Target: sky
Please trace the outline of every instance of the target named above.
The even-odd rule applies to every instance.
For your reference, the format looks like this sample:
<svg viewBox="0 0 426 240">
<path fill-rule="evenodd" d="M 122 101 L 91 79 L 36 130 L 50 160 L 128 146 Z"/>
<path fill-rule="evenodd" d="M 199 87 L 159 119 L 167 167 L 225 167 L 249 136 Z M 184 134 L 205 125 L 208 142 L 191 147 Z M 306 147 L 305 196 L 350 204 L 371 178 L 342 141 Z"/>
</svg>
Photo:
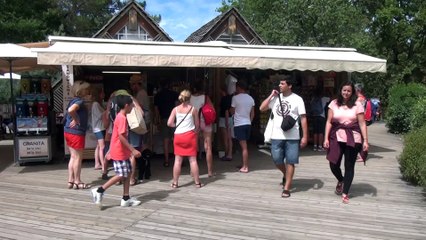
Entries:
<svg viewBox="0 0 426 240">
<path fill-rule="evenodd" d="M 161 15 L 160 27 L 176 42 L 183 42 L 189 35 L 220 14 L 220 13 L 215 10 L 222 5 L 222 0 L 146 0 L 146 12 L 152 15 Z"/>
</svg>

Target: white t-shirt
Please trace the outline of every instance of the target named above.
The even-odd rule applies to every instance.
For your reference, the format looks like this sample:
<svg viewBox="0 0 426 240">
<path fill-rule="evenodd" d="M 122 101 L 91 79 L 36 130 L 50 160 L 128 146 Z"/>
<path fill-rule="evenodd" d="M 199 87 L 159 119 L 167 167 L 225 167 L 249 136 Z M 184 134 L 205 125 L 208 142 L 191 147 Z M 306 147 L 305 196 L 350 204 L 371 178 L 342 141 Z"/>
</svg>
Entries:
<svg viewBox="0 0 426 240">
<path fill-rule="evenodd" d="M 300 140 L 300 126 L 297 120 L 295 126 L 291 129 L 285 132 L 281 129 L 281 125 L 283 118 L 282 113 L 284 110 L 284 115 L 292 114 L 294 116 L 306 115 L 306 111 L 304 102 L 302 98 L 296 94 L 292 93 L 292 94 L 286 97 L 281 94 L 281 103 L 283 108 L 281 109 L 280 104 L 279 106 L 278 96 L 272 98 L 270 102 L 268 107 L 272 110 L 273 116 L 274 114 L 273 123 L 272 134 L 271 139 L 284 140 Z"/>
<path fill-rule="evenodd" d="M 251 125 L 250 114 L 251 111 L 254 106 L 255 105 L 254 100 L 251 96 L 246 93 L 239 93 L 241 94 L 233 95 L 231 105 L 234 109 L 235 107 L 234 122 L 234 126 L 236 126 Z"/>
<path fill-rule="evenodd" d="M 104 111 L 104 110 L 101 105 L 97 102 L 93 102 L 92 104 L 91 115 L 91 120 L 92 128 L 94 133 L 99 132 L 105 130 L 105 128 L 102 121 L 102 115 Z"/>
</svg>

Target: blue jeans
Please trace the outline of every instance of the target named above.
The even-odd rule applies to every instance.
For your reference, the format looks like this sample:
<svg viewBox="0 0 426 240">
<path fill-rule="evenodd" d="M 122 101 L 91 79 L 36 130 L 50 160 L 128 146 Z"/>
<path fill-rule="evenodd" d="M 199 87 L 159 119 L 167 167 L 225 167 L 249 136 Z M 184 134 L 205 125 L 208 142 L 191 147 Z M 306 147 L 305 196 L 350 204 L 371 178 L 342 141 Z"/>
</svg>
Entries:
<svg viewBox="0 0 426 240">
<path fill-rule="evenodd" d="M 300 140 L 280 140 L 272 139 L 271 142 L 271 152 L 272 158 L 275 164 L 277 165 L 281 165 L 285 163 L 288 164 L 298 164 L 299 162 L 299 148 Z"/>
</svg>

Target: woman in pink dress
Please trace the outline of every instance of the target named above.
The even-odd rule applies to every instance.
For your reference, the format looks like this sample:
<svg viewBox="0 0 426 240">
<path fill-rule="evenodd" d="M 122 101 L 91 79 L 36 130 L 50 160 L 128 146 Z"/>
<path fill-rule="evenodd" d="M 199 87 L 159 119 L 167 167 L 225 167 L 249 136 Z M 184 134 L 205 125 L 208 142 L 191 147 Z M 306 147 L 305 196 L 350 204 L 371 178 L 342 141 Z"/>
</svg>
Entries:
<svg viewBox="0 0 426 240">
<path fill-rule="evenodd" d="M 346 204 L 349 203 L 349 192 L 354 176 L 354 170 L 357 157 L 357 154 L 361 152 L 361 156 L 365 159 L 369 146 L 368 144 L 367 129 L 364 117 L 364 106 L 358 101 L 356 101 L 357 97 L 355 93 L 355 88 L 353 82 L 344 82 L 340 88 L 338 97 L 329 104 L 328 116 L 326 121 L 325 138 L 323 146 L 327 149 L 327 158 L 329 161 L 331 171 L 338 181 L 335 191 L 335 193 L 342 196 L 342 202 Z M 345 156 L 345 170 L 343 175 L 340 167 L 343 155 Z"/>
<path fill-rule="evenodd" d="M 173 179 L 172 188 L 177 188 L 179 177 L 181 173 L 181 167 L 183 159 L 185 156 L 189 157 L 190 166 L 191 170 L 191 174 L 195 182 L 196 187 L 200 188 L 202 185 L 199 178 L 199 170 L 196 157 L 197 153 L 197 135 L 199 128 L 199 124 L 198 111 L 189 103 L 191 96 L 191 92 L 187 90 L 183 90 L 180 94 L 178 98 L 181 104 L 174 108 L 171 113 L 168 120 L 167 125 L 175 128 L 174 139 L 174 148 L 175 160 L 173 170 Z"/>
</svg>

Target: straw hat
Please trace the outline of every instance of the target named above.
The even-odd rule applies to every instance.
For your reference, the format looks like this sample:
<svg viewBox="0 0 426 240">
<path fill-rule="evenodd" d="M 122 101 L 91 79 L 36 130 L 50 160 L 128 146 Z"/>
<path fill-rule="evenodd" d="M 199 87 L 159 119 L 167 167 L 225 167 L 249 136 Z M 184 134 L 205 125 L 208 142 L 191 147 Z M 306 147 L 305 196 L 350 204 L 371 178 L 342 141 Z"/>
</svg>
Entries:
<svg viewBox="0 0 426 240">
<path fill-rule="evenodd" d="M 143 81 L 143 76 L 140 74 L 133 74 L 130 78 L 129 82 L 130 84 L 135 83 L 142 83 Z"/>
</svg>

